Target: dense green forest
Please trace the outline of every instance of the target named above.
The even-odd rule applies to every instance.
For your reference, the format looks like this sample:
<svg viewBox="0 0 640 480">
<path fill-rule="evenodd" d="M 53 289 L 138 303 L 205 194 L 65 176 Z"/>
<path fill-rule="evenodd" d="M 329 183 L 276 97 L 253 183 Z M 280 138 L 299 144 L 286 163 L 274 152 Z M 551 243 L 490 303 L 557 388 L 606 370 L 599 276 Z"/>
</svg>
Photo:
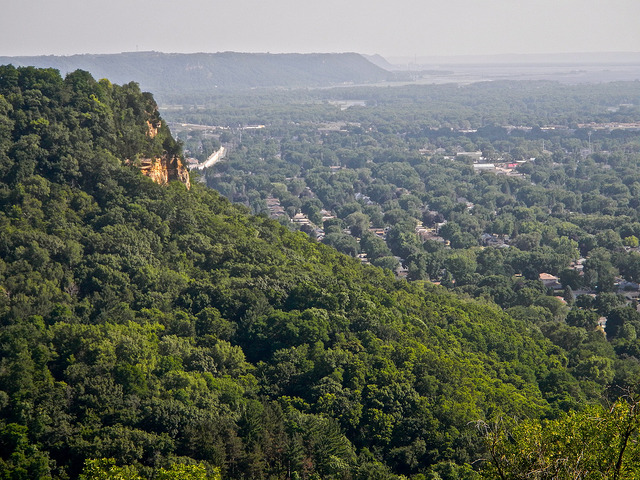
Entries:
<svg viewBox="0 0 640 480">
<path fill-rule="evenodd" d="M 261 96 L 245 98 L 244 109 L 232 110 L 233 103 L 211 103 L 211 109 L 166 112 L 171 118 L 219 124 L 208 132 L 182 130 L 178 135 L 191 151 L 210 141 L 225 140 L 232 150 L 226 160 L 205 172 L 206 183 L 236 202 L 244 203 L 256 213 L 274 214 L 277 201 L 281 223 L 291 226 L 289 219 L 304 215 L 311 223 L 302 226 L 311 235 L 349 255 L 365 255 L 372 264 L 393 269 L 401 262 L 409 279 L 428 279 L 477 297 L 488 298 L 515 314 L 541 318 L 550 313 L 529 308 L 541 306 L 562 320 L 577 299 L 572 315 L 590 315 L 589 325 L 625 303 L 623 288 L 637 292 L 638 268 L 638 176 L 640 113 L 637 83 L 567 86 L 542 82 L 507 82 L 501 85 L 405 87 L 397 89 L 347 89 L 312 93 L 335 101 L 362 98 L 366 104 L 343 109 L 326 101 L 300 106 L 305 93 L 283 94 L 271 103 Z M 564 289 L 551 295 L 539 280 L 541 274 L 557 276 Z M 256 122 L 263 122 L 265 129 L 247 129 L 228 126 Z M 248 109 L 253 105 L 261 118 L 254 118 Z M 490 116 L 496 123 L 485 125 Z"/>
<path fill-rule="evenodd" d="M 207 184 L 256 213 L 270 215 L 289 228 L 298 229 L 345 253 L 414 280 L 430 280 L 460 294 L 497 304 L 511 316 L 536 325 L 547 339 L 567 354 L 567 370 L 581 383 L 582 399 L 563 408 L 576 408 L 598 397 L 628 394 L 636 389 L 638 370 L 638 282 L 640 278 L 638 165 L 640 161 L 640 95 L 637 82 L 594 85 L 568 86 L 545 82 L 496 82 L 463 86 L 414 86 L 389 89 L 349 88 L 309 92 L 281 92 L 271 97 L 258 93 L 232 97 L 209 97 L 196 109 L 185 96 L 183 107 L 165 112 L 173 120 L 211 125 L 197 130 L 188 125 L 177 134 L 191 151 L 206 141 L 222 140 L 232 150 L 226 159 L 204 173 Z M 517 467 L 548 470 L 549 466 L 516 463 Z M 259 124 L 264 128 L 244 127 Z"/>
<path fill-rule="evenodd" d="M 118 87 L 79 70 L 62 78 L 57 71 L 4 66 L 0 74 L 0 478 L 168 478 L 446 479 L 521 478 L 525 471 L 546 471 L 549 478 L 569 478 L 568 453 L 560 446 L 540 452 L 550 439 L 574 439 L 576 466 L 592 478 L 635 478 L 637 425 L 633 389 L 638 372 L 635 311 L 610 296 L 608 306 L 619 316 L 613 342 L 589 322 L 606 297 L 575 315 L 574 325 L 550 302 L 503 309 L 487 295 L 473 299 L 470 287 L 456 294 L 422 279 L 398 280 L 390 270 L 367 265 L 261 214 L 256 216 L 196 181 L 190 190 L 178 182 L 162 187 L 141 174 L 134 159 L 179 151 L 152 99 L 133 83 Z M 522 278 L 522 299 L 548 297 L 537 279 Z M 243 139 L 235 155 L 273 143 L 259 132 Z M 513 206 L 534 224 L 538 209 Z M 623 393 L 629 396 L 607 409 L 602 402 L 613 402 Z M 618 229 L 616 209 L 605 217 Z M 580 226 L 596 229 L 598 217 Z M 149 135 L 149 125 L 159 125 L 157 135 Z M 558 240 L 559 256 L 567 241 Z"/>
</svg>

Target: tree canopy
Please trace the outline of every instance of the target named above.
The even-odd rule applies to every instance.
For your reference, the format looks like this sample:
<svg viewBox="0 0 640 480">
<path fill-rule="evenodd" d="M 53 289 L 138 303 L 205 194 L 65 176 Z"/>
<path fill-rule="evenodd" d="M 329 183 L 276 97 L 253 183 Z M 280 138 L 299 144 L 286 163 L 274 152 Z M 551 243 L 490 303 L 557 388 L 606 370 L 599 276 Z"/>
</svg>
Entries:
<svg viewBox="0 0 640 480">
<path fill-rule="evenodd" d="M 528 248 L 507 253 L 460 248 L 448 255 L 443 246 L 418 242 L 408 220 L 393 207 L 385 210 L 398 218 L 388 250 L 365 231 L 367 218 L 384 222 L 381 210 L 344 192 L 368 181 L 367 171 L 313 172 L 309 180 L 340 206 L 331 242 L 352 254 L 360 245 L 378 259 L 396 260 L 388 253 L 400 251 L 414 262 L 416 272 L 447 270 L 452 284 L 470 287 L 465 298 L 429 282 L 398 280 L 390 271 L 367 265 L 261 214 L 256 216 L 196 181 L 191 191 L 178 182 L 162 187 L 140 173 L 134 159 L 179 151 L 152 99 L 134 84 L 118 86 L 79 71 L 62 78 L 55 70 L 0 67 L 0 478 L 416 478 L 477 478 L 477 460 L 486 454 L 486 444 L 473 425 L 506 417 L 565 422 L 582 406 L 600 399 L 607 386 L 626 387 L 638 372 L 637 364 L 622 358 L 634 356 L 636 320 L 610 291 L 587 309 L 618 313 L 614 343 L 592 327 L 592 313 L 562 324 L 563 304 L 550 299 L 538 278 L 504 276 L 497 270 L 522 269 L 529 255 L 544 260 L 551 271 L 560 271 L 581 245 L 566 234 L 573 226 L 555 224 L 556 236 L 537 219 L 541 208 L 512 206 L 512 219 L 520 223 Z M 611 275 L 617 262 L 604 245 L 618 245 L 620 234 L 600 235 L 581 218 L 600 246 L 584 269 L 601 279 Z M 399 188 L 442 188 L 416 173 L 411 157 L 401 164 L 375 170 Z M 478 233 L 463 202 L 440 202 L 453 213 L 451 237 Z M 279 181 L 268 182 L 283 200 L 305 192 L 303 185 L 288 185 L 284 172 Z M 396 202 L 401 211 L 418 210 L 419 195 Z M 500 304 L 467 296 L 476 287 L 501 300 Z M 619 230 L 616 218 L 592 220 Z M 302 158 L 298 167 L 275 162 L 283 169 L 309 168 Z M 387 198 L 384 188 L 370 195 Z M 480 268 L 494 273 L 476 278 Z"/>
</svg>

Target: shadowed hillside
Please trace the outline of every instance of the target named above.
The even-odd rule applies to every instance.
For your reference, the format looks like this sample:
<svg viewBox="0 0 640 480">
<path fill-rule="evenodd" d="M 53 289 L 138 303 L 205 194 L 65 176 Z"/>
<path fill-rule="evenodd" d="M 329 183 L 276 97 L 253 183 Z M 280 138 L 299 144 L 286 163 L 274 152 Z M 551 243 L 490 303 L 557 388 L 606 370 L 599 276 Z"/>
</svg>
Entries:
<svg viewBox="0 0 640 480">
<path fill-rule="evenodd" d="M 107 78 L 118 83 L 127 83 L 134 80 L 140 84 L 141 88 L 158 94 L 175 93 L 191 93 L 219 88 L 236 89 L 267 87 L 314 87 L 341 84 L 377 82 L 389 78 L 390 74 L 356 53 L 327 54 L 263 54 L 227 52 L 221 53 L 172 54 L 154 52 L 92 55 L 15 57 L 0 57 L 0 64 L 12 64 L 16 66 L 34 66 L 44 68 L 56 68 L 64 74 L 79 69 L 87 70 L 96 78 Z"/>
</svg>

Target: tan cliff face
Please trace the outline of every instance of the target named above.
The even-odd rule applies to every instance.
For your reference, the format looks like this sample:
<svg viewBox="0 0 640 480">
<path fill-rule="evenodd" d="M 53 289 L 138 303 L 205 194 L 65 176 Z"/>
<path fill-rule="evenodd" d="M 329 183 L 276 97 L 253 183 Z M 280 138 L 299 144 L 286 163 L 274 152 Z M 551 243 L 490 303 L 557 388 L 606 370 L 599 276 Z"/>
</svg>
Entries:
<svg viewBox="0 0 640 480">
<path fill-rule="evenodd" d="M 189 172 L 178 157 L 168 157 L 166 155 L 160 158 L 146 158 L 140 159 L 140 169 L 142 173 L 150 178 L 155 182 L 159 184 L 164 185 L 174 180 L 178 180 L 186 185 L 187 189 L 190 189 L 190 185 Z"/>
<path fill-rule="evenodd" d="M 154 138 L 157 136 L 159 125 L 155 125 L 151 123 L 151 122 L 147 120 L 147 126 L 148 130 L 147 134 L 150 138 Z"/>
<path fill-rule="evenodd" d="M 150 178 L 155 182 L 159 184 L 164 185 L 174 180 L 178 180 L 186 185 L 187 189 L 190 189 L 190 182 L 189 173 L 187 169 L 183 164 L 179 157 L 175 156 L 164 155 L 163 157 L 149 158 L 144 158 L 140 159 L 139 167 L 142 173 Z M 153 123 L 147 119 L 147 135 L 151 138 L 155 138 L 161 125 Z"/>
</svg>

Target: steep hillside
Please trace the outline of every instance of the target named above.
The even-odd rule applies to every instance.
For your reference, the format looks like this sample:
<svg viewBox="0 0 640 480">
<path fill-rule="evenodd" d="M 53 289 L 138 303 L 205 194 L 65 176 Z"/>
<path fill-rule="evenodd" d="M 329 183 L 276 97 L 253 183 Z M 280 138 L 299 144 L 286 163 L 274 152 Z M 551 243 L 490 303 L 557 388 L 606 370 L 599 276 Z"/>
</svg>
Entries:
<svg viewBox="0 0 640 480">
<path fill-rule="evenodd" d="M 258 54 L 226 52 L 222 53 L 170 54 L 155 52 L 140 52 L 103 55 L 91 55 L 23 57 L 0 57 L 0 64 L 12 64 L 18 66 L 34 66 L 44 68 L 55 68 L 64 73 L 80 69 L 88 71 L 96 78 L 108 78 L 114 82 L 125 83 L 135 80 L 145 89 L 156 94 L 205 92 L 214 89 L 242 89 L 260 87 L 311 87 L 353 83 L 368 83 L 389 79 L 389 72 L 377 67 L 362 56 L 354 53 L 332 54 Z"/>
<path fill-rule="evenodd" d="M 199 184 L 188 190 L 179 181 L 160 187 L 124 161 L 175 153 L 176 144 L 161 123 L 157 135 L 148 135 L 151 99 L 132 84 L 119 87 L 77 71 L 63 79 L 53 70 L 0 68 L 0 478 L 74 478 L 91 472 L 107 470 L 109 463 L 89 460 L 111 458 L 148 479 L 181 464 L 202 464 L 202 475 L 221 472 L 224 478 L 394 478 L 439 472 L 447 478 L 475 478 L 470 464 L 482 456 L 482 447 L 472 422 L 504 416 L 539 418 L 554 414 L 566 400 L 574 401 L 582 395 L 576 382 L 566 371 L 563 352 L 546 341 L 535 327 L 507 316 L 497 308 L 459 299 L 432 285 L 402 282 L 262 217 L 253 217 Z"/>
</svg>

